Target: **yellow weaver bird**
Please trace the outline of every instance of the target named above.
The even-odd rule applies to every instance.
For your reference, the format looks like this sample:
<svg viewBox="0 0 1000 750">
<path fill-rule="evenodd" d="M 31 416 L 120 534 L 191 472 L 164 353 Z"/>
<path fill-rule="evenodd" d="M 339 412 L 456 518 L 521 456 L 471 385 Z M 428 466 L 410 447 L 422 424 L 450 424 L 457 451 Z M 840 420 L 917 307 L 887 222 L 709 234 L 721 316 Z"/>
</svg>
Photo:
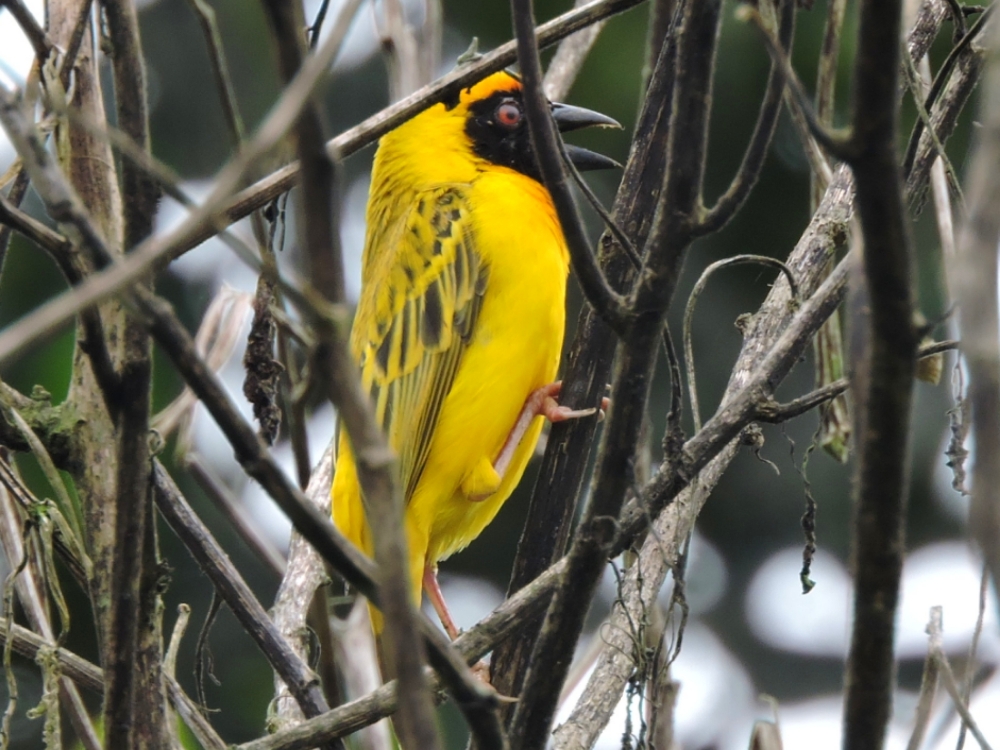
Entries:
<svg viewBox="0 0 1000 750">
<path fill-rule="evenodd" d="M 544 417 L 556 421 L 594 414 L 596 409 L 574 411 L 557 403 L 559 384 L 555 382 L 564 334 L 568 253 L 556 213 L 538 172 L 523 107 L 520 80 L 511 73 L 499 72 L 460 92 L 456 99 L 433 106 L 382 138 L 374 160 L 362 265 L 362 290 L 351 334 L 351 348 L 379 421 L 399 459 L 413 596 L 418 604 L 423 587 L 452 639 L 458 632 L 445 606 L 436 578 L 437 562 L 464 548 L 489 524 L 521 478 L 541 432 Z M 334 523 L 361 551 L 372 554 L 372 538 L 349 441 L 342 431 L 331 493 Z M 615 120 L 583 108 L 552 104 L 553 118 L 563 132 L 591 125 L 618 126 Z M 568 157 L 582 170 L 618 166 L 614 161 L 584 149 L 567 146 Z"/>
</svg>

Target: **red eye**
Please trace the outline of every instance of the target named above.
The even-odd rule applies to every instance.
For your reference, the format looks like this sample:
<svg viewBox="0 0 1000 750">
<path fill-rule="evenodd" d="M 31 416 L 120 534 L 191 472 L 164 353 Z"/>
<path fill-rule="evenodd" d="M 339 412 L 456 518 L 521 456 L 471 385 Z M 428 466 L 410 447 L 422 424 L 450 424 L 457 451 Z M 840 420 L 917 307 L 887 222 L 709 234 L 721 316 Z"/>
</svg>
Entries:
<svg viewBox="0 0 1000 750">
<path fill-rule="evenodd" d="M 498 123 L 508 128 L 514 128 L 520 124 L 522 117 L 522 113 L 520 107 L 516 102 L 510 101 L 505 101 L 498 106 L 495 113 L 495 118 Z"/>
</svg>

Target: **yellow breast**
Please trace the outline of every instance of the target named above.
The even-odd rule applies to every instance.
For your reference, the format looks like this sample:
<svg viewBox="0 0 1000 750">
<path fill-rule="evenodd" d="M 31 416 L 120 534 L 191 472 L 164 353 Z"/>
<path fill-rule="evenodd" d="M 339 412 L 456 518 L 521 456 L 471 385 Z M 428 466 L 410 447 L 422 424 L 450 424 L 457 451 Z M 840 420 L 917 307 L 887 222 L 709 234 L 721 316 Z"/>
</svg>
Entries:
<svg viewBox="0 0 1000 750">
<path fill-rule="evenodd" d="M 530 393 L 555 379 L 563 340 L 568 254 L 548 191 L 535 179 L 475 155 L 464 130 L 470 102 L 515 79 L 499 74 L 463 92 L 458 106 L 436 105 L 383 138 L 374 165 L 363 266 L 362 293 L 352 332 L 352 351 L 362 368 L 363 381 L 376 404 L 377 415 L 400 459 L 414 597 L 420 599 L 422 569 L 466 546 L 491 521 L 522 476 L 540 434 L 542 419 L 537 417 L 502 478 L 491 468 Z M 342 435 L 332 492 L 334 522 L 363 552 L 372 553 L 371 536 L 348 439 Z"/>
</svg>

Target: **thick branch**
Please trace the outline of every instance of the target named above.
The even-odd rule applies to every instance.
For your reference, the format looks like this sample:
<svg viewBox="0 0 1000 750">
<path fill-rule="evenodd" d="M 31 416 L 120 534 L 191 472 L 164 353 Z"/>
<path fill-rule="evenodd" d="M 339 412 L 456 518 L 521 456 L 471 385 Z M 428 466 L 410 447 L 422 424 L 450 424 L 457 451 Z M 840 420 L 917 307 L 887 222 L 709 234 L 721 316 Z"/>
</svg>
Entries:
<svg viewBox="0 0 1000 750">
<path fill-rule="evenodd" d="M 546 451 L 533 492 L 512 572 L 508 595 L 515 593 L 565 553 L 597 427 L 596 420 L 573 420 L 552 426 Z M 613 219 L 624 229 L 632 245 L 641 247 L 646 239 L 663 180 L 676 45 L 676 36 L 672 34 L 662 48 L 648 85 L 629 156 L 613 209 Z M 560 401 L 577 409 L 600 402 L 610 378 L 617 336 L 588 306 L 583 307 L 577 327 L 577 333 L 569 351 Z M 519 695 L 540 622 L 532 625 L 520 638 L 501 645 L 491 661 L 492 683 L 505 695 Z M 605 276 L 616 289 L 625 289 L 634 272 L 634 264 L 609 231 L 601 237 L 599 258 Z"/>
<path fill-rule="evenodd" d="M 524 688 L 511 723 L 511 740 L 514 747 L 540 748 L 545 746 L 560 689 L 564 681 L 586 611 L 617 532 L 616 521 L 632 479 L 632 466 L 647 401 L 663 314 L 670 302 L 682 259 L 691 238 L 690 230 L 700 208 L 711 84 L 721 5 L 714 1 L 688 4 L 680 27 L 666 177 L 643 271 L 629 300 L 635 313 L 619 349 L 608 418 L 603 437 L 590 499 L 569 554 L 567 575 L 553 599 L 534 649 Z M 533 47 L 518 20 L 519 51 L 532 57 Z M 514 0 L 512 8 L 516 20 L 519 14 L 531 14 L 530 2 Z"/>
<path fill-rule="evenodd" d="M 863 239 L 864 289 L 853 307 L 863 311 L 853 323 L 864 342 L 864 355 L 852 354 L 857 364 L 852 379 L 856 408 L 855 430 L 858 459 L 856 474 L 852 566 L 856 576 L 853 631 L 846 672 L 844 747 L 848 750 L 881 747 L 889 718 L 894 686 L 894 626 L 903 556 L 908 476 L 909 423 L 918 337 L 914 316 L 909 237 L 897 156 L 899 41 L 902 4 L 899 0 L 867 0 L 861 4 L 858 51 L 855 67 L 850 164 L 855 176 L 858 211 Z"/>
<path fill-rule="evenodd" d="M 163 747 L 169 735 L 162 675 L 162 621 L 158 614 L 158 555 L 151 523 L 151 469 L 149 443 L 151 396 L 151 345 L 148 333 L 138 320 L 125 318 L 122 335 L 124 345 L 118 369 L 120 386 L 115 401 L 119 425 L 115 549 L 112 589 L 112 619 L 110 628 L 114 641 L 106 661 L 107 689 L 104 710 L 108 744 L 126 743 L 138 749 Z M 150 152 L 146 78 L 136 8 L 130 0 L 106 0 L 102 5 L 113 50 L 112 60 L 117 125 L 145 154 Z M 151 235 L 160 190 L 148 173 L 126 159 L 121 164 L 121 191 L 128 198 L 123 204 L 123 250 L 128 250 Z"/>
</svg>

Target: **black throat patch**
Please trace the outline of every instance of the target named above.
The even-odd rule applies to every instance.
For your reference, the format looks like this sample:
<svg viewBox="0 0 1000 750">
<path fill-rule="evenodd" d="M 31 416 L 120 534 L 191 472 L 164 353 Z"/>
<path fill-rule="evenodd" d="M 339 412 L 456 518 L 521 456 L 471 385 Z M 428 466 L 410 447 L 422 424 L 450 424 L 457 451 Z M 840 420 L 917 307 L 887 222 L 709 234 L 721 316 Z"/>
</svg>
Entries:
<svg viewBox="0 0 1000 750">
<path fill-rule="evenodd" d="M 465 130 L 471 141 L 476 155 L 495 164 L 513 169 L 540 182 L 541 178 L 531 143 L 526 117 L 522 114 L 520 122 L 513 127 L 501 123 L 497 116 L 497 109 L 505 103 L 516 103 L 523 110 L 521 91 L 515 90 L 494 93 L 491 97 L 470 104 Z"/>
</svg>

